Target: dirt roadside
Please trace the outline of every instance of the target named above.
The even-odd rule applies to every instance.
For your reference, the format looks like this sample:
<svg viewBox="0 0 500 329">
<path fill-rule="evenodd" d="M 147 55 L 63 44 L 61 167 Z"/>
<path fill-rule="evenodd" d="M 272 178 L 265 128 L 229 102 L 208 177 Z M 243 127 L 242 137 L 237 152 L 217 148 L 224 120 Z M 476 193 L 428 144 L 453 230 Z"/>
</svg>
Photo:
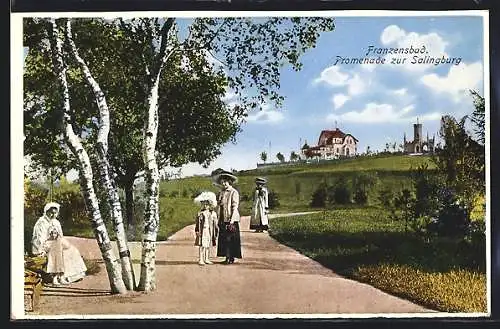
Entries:
<svg viewBox="0 0 500 329">
<path fill-rule="evenodd" d="M 194 245 L 194 226 L 188 226 L 158 245 L 156 259 L 157 290 L 151 293 L 132 292 L 124 296 L 110 295 L 108 278 L 104 266 L 98 275 L 87 276 L 84 280 L 65 287 L 45 288 L 37 315 L 65 315 L 75 318 L 97 315 L 156 315 L 160 317 L 183 314 L 227 314 L 306 314 L 348 314 L 415 313 L 434 312 L 410 302 L 390 295 L 368 285 L 340 277 L 320 264 L 277 242 L 266 233 L 255 233 L 249 230 L 249 217 L 242 217 L 242 249 L 243 259 L 237 259 L 234 265 L 217 264 L 201 266 L 197 264 L 197 249 Z M 92 239 L 69 237 L 85 258 L 100 259 L 100 254 L 96 241 Z M 139 275 L 140 243 L 130 243 L 136 279 Z M 223 258 L 215 258 L 219 262 Z"/>
</svg>

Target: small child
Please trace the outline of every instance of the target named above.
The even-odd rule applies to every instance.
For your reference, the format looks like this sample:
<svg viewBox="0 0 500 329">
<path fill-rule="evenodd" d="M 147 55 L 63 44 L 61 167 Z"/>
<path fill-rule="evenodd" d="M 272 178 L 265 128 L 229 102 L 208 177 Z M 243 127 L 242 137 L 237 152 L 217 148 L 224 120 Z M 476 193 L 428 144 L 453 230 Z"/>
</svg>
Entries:
<svg viewBox="0 0 500 329">
<path fill-rule="evenodd" d="M 199 265 L 212 264 L 214 263 L 210 261 L 210 253 L 212 246 L 216 245 L 218 235 L 217 214 L 214 209 L 217 204 L 216 194 L 212 192 L 203 192 L 194 199 L 195 203 L 200 204 L 201 208 L 196 216 L 195 229 L 196 236 L 195 245 L 199 247 Z"/>
</svg>

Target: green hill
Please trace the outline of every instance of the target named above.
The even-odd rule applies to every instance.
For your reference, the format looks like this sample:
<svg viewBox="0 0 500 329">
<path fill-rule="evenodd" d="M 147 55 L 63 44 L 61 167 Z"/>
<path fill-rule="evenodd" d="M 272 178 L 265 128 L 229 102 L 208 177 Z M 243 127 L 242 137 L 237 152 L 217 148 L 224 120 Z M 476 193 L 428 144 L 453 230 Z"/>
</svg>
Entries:
<svg viewBox="0 0 500 329">
<path fill-rule="evenodd" d="M 255 177 L 262 176 L 268 178 L 268 186 L 270 190 L 276 192 L 279 198 L 280 205 L 274 212 L 304 210 L 309 209 L 309 203 L 313 192 L 322 181 L 332 185 L 339 177 L 345 177 L 349 182 L 361 172 L 368 173 L 373 176 L 377 177 L 378 184 L 369 193 L 370 204 L 378 204 L 378 192 L 382 189 L 390 189 L 394 191 L 398 191 L 410 185 L 410 169 L 427 163 L 430 169 L 435 168 L 429 156 L 388 155 L 382 156 L 378 155 L 311 163 L 286 164 L 263 167 L 251 170 L 241 171 L 236 174 L 239 180 L 236 186 L 241 195 L 241 205 L 240 209 L 243 214 L 248 214 L 250 210 Z M 179 198 L 193 198 L 199 191 L 208 190 L 216 192 L 217 188 L 212 185 L 209 177 L 203 177 L 199 176 L 161 182 L 161 195 L 167 198 L 166 202 L 170 203 Z M 169 197 L 175 200 L 167 201 Z"/>
</svg>

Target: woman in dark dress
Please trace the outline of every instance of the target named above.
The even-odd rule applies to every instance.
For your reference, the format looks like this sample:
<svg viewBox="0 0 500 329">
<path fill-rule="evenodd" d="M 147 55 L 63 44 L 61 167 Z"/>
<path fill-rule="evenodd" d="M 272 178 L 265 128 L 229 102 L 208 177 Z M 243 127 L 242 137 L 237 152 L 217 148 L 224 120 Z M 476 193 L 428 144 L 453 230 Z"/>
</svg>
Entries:
<svg viewBox="0 0 500 329">
<path fill-rule="evenodd" d="M 241 250 L 240 227 L 239 229 L 240 216 L 238 208 L 239 206 L 239 193 L 232 185 L 237 182 L 237 177 L 231 173 L 226 171 L 219 171 L 213 178 L 214 182 L 221 188 L 218 199 L 219 237 L 218 236 L 217 256 L 226 257 L 224 264 L 233 264 L 236 257 L 242 259 Z"/>
</svg>

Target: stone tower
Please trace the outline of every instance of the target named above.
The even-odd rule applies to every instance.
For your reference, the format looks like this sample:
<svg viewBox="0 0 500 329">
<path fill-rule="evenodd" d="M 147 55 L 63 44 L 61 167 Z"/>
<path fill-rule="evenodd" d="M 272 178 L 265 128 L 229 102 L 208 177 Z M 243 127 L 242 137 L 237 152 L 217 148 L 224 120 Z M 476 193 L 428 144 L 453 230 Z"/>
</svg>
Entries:
<svg viewBox="0 0 500 329">
<path fill-rule="evenodd" d="M 422 124 L 418 122 L 418 118 L 417 120 L 417 123 L 414 124 L 414 141 L 417 142 L 421 142 L 422 140 Z"/>
</svg>

